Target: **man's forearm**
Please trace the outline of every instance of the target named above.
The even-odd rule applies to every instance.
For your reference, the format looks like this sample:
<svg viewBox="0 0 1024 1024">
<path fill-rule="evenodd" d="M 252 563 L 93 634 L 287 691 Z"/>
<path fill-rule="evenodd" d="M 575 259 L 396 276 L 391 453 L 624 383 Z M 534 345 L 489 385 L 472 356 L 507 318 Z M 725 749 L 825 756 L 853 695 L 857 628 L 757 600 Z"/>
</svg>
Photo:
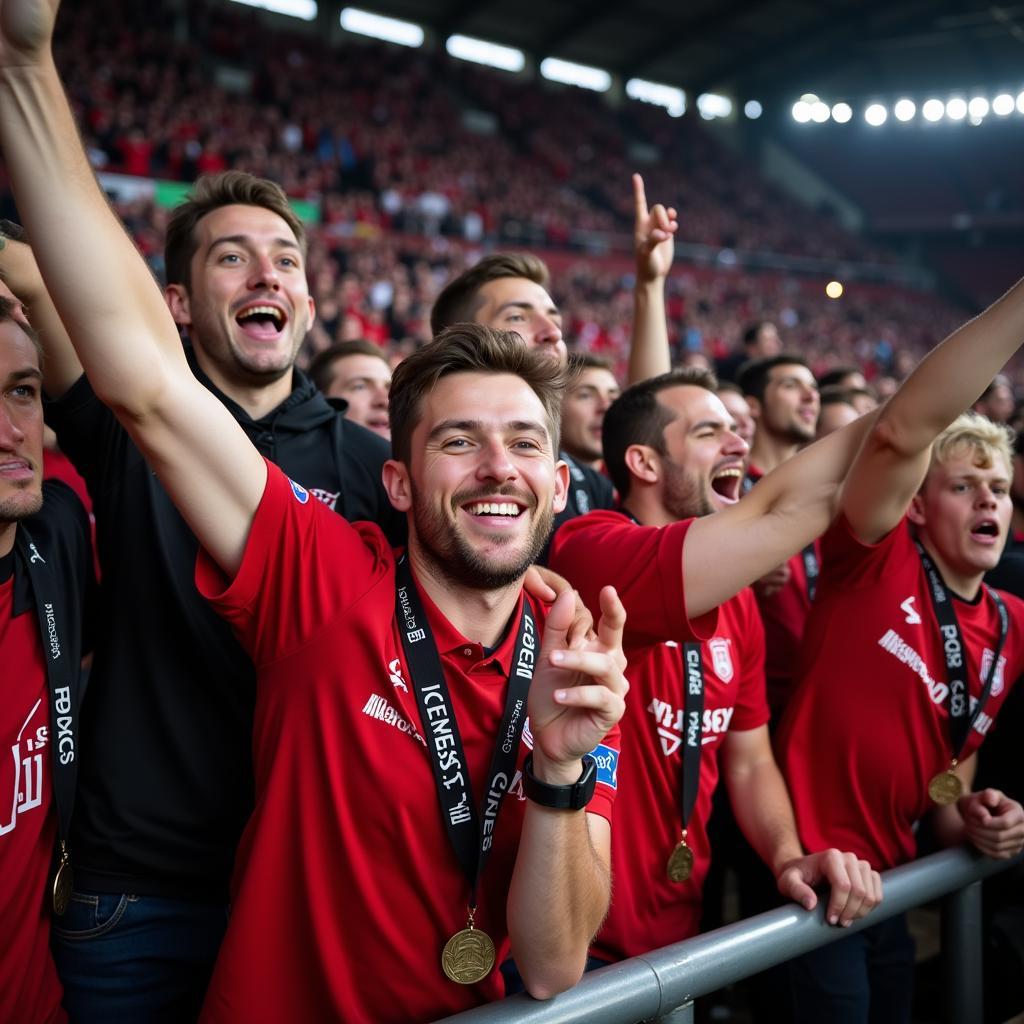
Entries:
<svg viewBox="0 0 1024 1024">
<path fill-rule="evenodd" d="M 791 801 L 783 778 L 775 762 L 771 759 L 739 777 L 727 777 L 727 784 L 731 803 L 736 821 L 747 840 L 776 877 L 783 866 L 790 861 L 803 855 L 804 851 L 798 836 Z"/>
<path fill-rule="evenodd" d="M 634 291 L 634 315 L 627 384 L 632 385 L 669 371 L 671 367 L 664 295 L 665 289 L 665 278 L 644 281 L 638 276 Z"/>
<path fill-rule="evenodd" d="M 589 944 L 606 913 L 610 895 L 609 866 L 596 847 L 607 845 L 608 826 L 604 819 L 583 811 L 565 811 L 541 807 L 528 802 L 508 902 L 508 922 L 513 954 L 528 991 L 537 998 L 548 998 L 576 983 L 583 973 Z M 596 843 L 591 839 L 591 826 L 598 834 Z"/>
</svg>

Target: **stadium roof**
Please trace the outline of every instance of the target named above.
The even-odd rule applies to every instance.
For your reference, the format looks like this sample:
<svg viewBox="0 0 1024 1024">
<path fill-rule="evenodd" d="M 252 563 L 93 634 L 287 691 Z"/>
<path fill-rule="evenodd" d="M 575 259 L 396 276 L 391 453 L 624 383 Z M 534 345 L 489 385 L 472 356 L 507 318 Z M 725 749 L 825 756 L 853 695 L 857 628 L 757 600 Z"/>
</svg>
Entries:
<svg viewBox="0 0 1024 1024">
<path fill-rule="evenodd" d="M 550 55 L 601 68 L 626 78 L 636 77 L 683 87 L 692 97 L 706 91 L 725 91 L 738 98 L 769 98 L 809 92 L 835 97 L 932 88 L 1009 87 L 1015 91 L 1024 85 L 1024 4 L 994 5 L 983 0 L 642 0 L 354 0 L 360 7 L 420 23 L 442 38 L 458 32 L 520 49 L 537 62 Z"/>
</svg>

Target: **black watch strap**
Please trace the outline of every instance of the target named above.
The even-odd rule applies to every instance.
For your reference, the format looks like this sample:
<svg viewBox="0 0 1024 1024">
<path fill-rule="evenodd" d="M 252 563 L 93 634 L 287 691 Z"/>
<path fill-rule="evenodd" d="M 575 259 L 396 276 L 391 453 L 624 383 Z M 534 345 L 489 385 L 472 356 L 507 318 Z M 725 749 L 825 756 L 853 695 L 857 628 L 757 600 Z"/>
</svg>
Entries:
<svg viewBox="0 0 1024 1024">
<path fill-rule="evenodd" d="M 527 756 L 523 766 L 523 784 L 526 797 L 538 805 L 554 809 L 579 810 L 585 808 L 594 795 L 597 779 L 597 763 L 595 758 L 589 754 L 582 757 L 582 775 L 573 785 L 552 785 L 539 781 L 533 774 L 533 758 L 532 753 Z"/>
</svg>

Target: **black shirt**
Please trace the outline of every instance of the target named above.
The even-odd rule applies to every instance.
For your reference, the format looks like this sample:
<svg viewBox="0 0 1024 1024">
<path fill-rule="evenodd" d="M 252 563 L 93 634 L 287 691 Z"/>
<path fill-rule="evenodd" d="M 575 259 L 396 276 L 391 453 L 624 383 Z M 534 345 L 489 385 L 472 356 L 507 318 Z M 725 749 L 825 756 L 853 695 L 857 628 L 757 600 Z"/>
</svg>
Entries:
<svg viewBox="0 0 1024 1024">
<path fill-rule="evenodd" d="M 79 793 L 73 836 L 77 886 L 89 890 L 207 899 L 224 899 L 239 837 L 252 805 L 251 742 L 255 671 L 230 629 L 199 595 L 193 582 L 198 543 L 135 445 L 82 377 L 59 401 L 48 404 L 47 417 L 62 447 L 86 480 L 94 505 L 102 575 L 89 699 L 83 708 Z M 216 389 L 190 356 L 194 374 L 232 413 L 259 451 L 345 518 L 378 522 L 394 543 L 402 543 L 406 519 L 392 508 L 381 485 L 381 466 L 391 453 L 386 440 L 344 418 L 297 369 L 291 396 L 258 422 Z"/>
</svg>

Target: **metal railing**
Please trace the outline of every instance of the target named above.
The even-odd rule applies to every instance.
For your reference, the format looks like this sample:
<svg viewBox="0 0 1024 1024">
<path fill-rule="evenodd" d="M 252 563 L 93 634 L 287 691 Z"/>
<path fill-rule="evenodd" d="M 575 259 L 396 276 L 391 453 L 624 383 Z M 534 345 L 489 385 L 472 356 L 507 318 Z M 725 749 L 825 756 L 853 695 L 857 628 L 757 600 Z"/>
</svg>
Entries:
<svg viewBox="0 0 1024 1024">
<path fill-rule="evenodd" d="M 981 918 L 981 880 L 1023 862 L 1024 855 L 1010 861 L 995 861 L 963 847 L 938 853 L 883 873 L 884 901 L 872 913 L 845 929 L 826 924 L 824 899 L 812 913 L 792 904 L 587 974 L 578 985 L 550 1000 L 538 1001 L 521 994 L 444 1019 L 469 1024 L 636 1024 L 641 1021 L 656 1021 L 662 1024 L 688 1024 L 692 1021 L 693 999 L 941 897 L 946 897 L 943 908 L 943 956 L 957 968 L 945 970 L 947 1020 L 955 1022 L 982 1021 Z"/>
</svg>

